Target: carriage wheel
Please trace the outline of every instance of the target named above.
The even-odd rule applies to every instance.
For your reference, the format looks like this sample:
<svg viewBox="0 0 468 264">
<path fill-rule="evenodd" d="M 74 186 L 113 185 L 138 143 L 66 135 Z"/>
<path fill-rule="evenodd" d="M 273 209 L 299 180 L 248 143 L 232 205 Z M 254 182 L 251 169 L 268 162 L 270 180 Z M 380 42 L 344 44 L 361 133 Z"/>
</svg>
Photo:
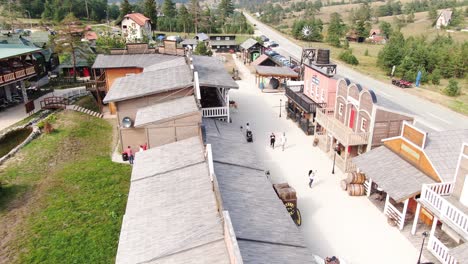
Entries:
<svg viewBox="0 0 468 264">
<path fill-rule="evenodd" d="M 302 222 L 301 214 L 299 209 L 296 209 L 296 211 L 294 215 L 293 214 L 293 219 L 295 223 L 297 226 L 301 226 Z"/>
</svg>

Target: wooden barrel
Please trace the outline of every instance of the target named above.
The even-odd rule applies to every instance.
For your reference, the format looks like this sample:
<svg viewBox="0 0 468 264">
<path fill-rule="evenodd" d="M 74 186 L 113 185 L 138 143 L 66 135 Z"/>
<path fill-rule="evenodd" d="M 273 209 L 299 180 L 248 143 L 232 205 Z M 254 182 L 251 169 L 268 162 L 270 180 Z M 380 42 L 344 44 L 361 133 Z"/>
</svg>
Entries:
<svg viewBox="0 0 468 264">
<path fill-rule="evenodd" d="M 361 173 L 353 172 L 352 173 L 348 173 L 348 175 L 347 179 L 348 183 L 353 184 L 362 184 L 364 183 L 366 179 L 365 174 Z"/>
<path fill-rule="evenodd" d="M 330 62 L 330 50 L 328 49 L 318 49 L 317 52 L 317 58 L 316 63 L 319 64 L 329 64 Z"/>
<path fill-rule="evenodd" d="M 346 191 L 348 187 L 348 183 L 347 180 L 341 180 L 340 182 L 341 188 L 345 191 Z"/>
<path fill-rule="evenodd" d="M 351 196 L 361 196 L 365 194 L 365 189 L 364 185 L 360 184 L 349 184 L 348 187 L 348 194 Z"/>
</svg>

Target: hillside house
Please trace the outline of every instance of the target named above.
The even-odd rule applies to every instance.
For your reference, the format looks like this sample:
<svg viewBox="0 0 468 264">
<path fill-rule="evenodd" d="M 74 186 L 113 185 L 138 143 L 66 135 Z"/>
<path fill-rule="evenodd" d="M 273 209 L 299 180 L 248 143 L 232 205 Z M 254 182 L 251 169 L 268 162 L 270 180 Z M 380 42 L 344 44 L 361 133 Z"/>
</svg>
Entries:
<svg viewBox="0 0 468 264">
<path fill-rule="evenodd" d="M 438 17 L 436 21 L 436 28 L 439 29 L 442 27 L 447 27 L 450 23 L 452 15 L 452 11 L 450 10 L 442 10 Z"/>
<path fill-rule="evenodd" d="M 151 39 L 151 20 L 140 13 L 132 13 L 124 16 L 120 23 L 123 36 L 125 37 L 127 42 L 137 42 L 143 40 L 144 37 L 147 37 Z"/>
<path fill-rule="evenodd" d="M 322 108 L 316 112 L 315 123 L 315 136 L 318 142 L 320 148 L 331 155 L 336 152 L 336 163 L 339 168 L 346 172 L 354 171 L 356 166 L 350 161 L 356 156 L 377 147 L 382 145 L 382 139 L 400 135 L 403 121 L 407 121 L 412 122 L 414 118 L 410 115 L 408 110 L 376 94 L 373 90 L 363 88 L 360 84 L 352 83 L 347 78 L 340 78 L 337 82 L 335 102 L 331 108 Z"/>
</svg>

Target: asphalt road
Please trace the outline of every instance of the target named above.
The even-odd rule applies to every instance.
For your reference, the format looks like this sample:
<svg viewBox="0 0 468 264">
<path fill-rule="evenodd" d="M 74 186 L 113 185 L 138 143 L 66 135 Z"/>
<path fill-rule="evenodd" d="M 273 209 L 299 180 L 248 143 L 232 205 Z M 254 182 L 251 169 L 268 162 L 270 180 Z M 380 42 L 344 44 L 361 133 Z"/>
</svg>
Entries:
<svg viewBox="0 0 468 264">
<path fill-rule="evenodd" d="M 409 94 L 390 84 L 382 82 L 372 78 L 372 74 L 368 76 L 358 72 L 338 62 L 334 62 L 338 65 L 337 70 L 337 74 L 347 78 L 354 82 L 356 82 L 369 89 L 376 91 L 377 95 L 384 97 L 389 100 L 398 104 L 412 112 L 415 117 L 417 122 L 431 129 L 439 131 L 458 129 L 468 129 L 468 117 L 453 111 L 443 106 L 431 102 L 413 95 Z M 302 53 L 302 47 L 294 43 L 275 30 L 257 20 L 248 14 L 244 13 L 248 21 L 256 25 L 257 31 L 262 34 L 275 41 L 279 44 L 279 49 L 295 58 L 300 58 Z"/>
</svg>

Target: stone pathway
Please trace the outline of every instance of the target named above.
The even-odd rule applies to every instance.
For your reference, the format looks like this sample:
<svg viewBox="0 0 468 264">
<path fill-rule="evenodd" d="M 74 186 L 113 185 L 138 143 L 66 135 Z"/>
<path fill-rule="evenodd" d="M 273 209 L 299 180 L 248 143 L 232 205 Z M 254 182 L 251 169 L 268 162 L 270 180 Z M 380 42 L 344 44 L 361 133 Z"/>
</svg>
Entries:
<svg viewBox="0 0 468 264">
<path fill-rule="evenodd" d="M 339 182 L 346 176 L 337 168 L 335 175 L 331 174 L 332 162 L 319 148 L 312 146 L 313 137 L 304 134 L 297 124 L 285 118 L 284 104 L 287 100 L 284 94 L 272 94 L 262 93 L 255 85 L 254 77 L 240 61 L 236 60 L 236 64 L 240 72 L 242 80 L 238 82 L 240 90 L 231 90 L 229 99 L 237 101 L 238 108 L 231 111 L 232 120 L 234 125 L 239 127 L 249 122 L 254 136 L 254 147 L 259 157 L 265 161 L 266 169 L 270 170 L 273 183 L 287 182 L 295 188 L 298 196 L 298 206 L 302 212 L 303 224 L 300 228 L 312 252 L 322 257 L 335 255 L 344 259 L 348 263 L 370 264 L 397 263 L 416 263 L 419 255 L 419 248 L 415 248 L 397 229 L 388 225 L 385 216 L 365 197 L 351 197 L 345 192 L 341 190 Z M 284 131 L 288 139 L 284 153 L 279 146 L 272 150 L 269 146 L 269 136 L 272 132 L 276 133 L 278 140 Z M 317 178 L 310 190 L 308 186 L 307 173 L 309 169 L 317 170 Z M 281 119 L 279 115 L 280 109 L 283 110 Z M 280 108 L 280 99 L 284 107 Z"/>
</svg>

